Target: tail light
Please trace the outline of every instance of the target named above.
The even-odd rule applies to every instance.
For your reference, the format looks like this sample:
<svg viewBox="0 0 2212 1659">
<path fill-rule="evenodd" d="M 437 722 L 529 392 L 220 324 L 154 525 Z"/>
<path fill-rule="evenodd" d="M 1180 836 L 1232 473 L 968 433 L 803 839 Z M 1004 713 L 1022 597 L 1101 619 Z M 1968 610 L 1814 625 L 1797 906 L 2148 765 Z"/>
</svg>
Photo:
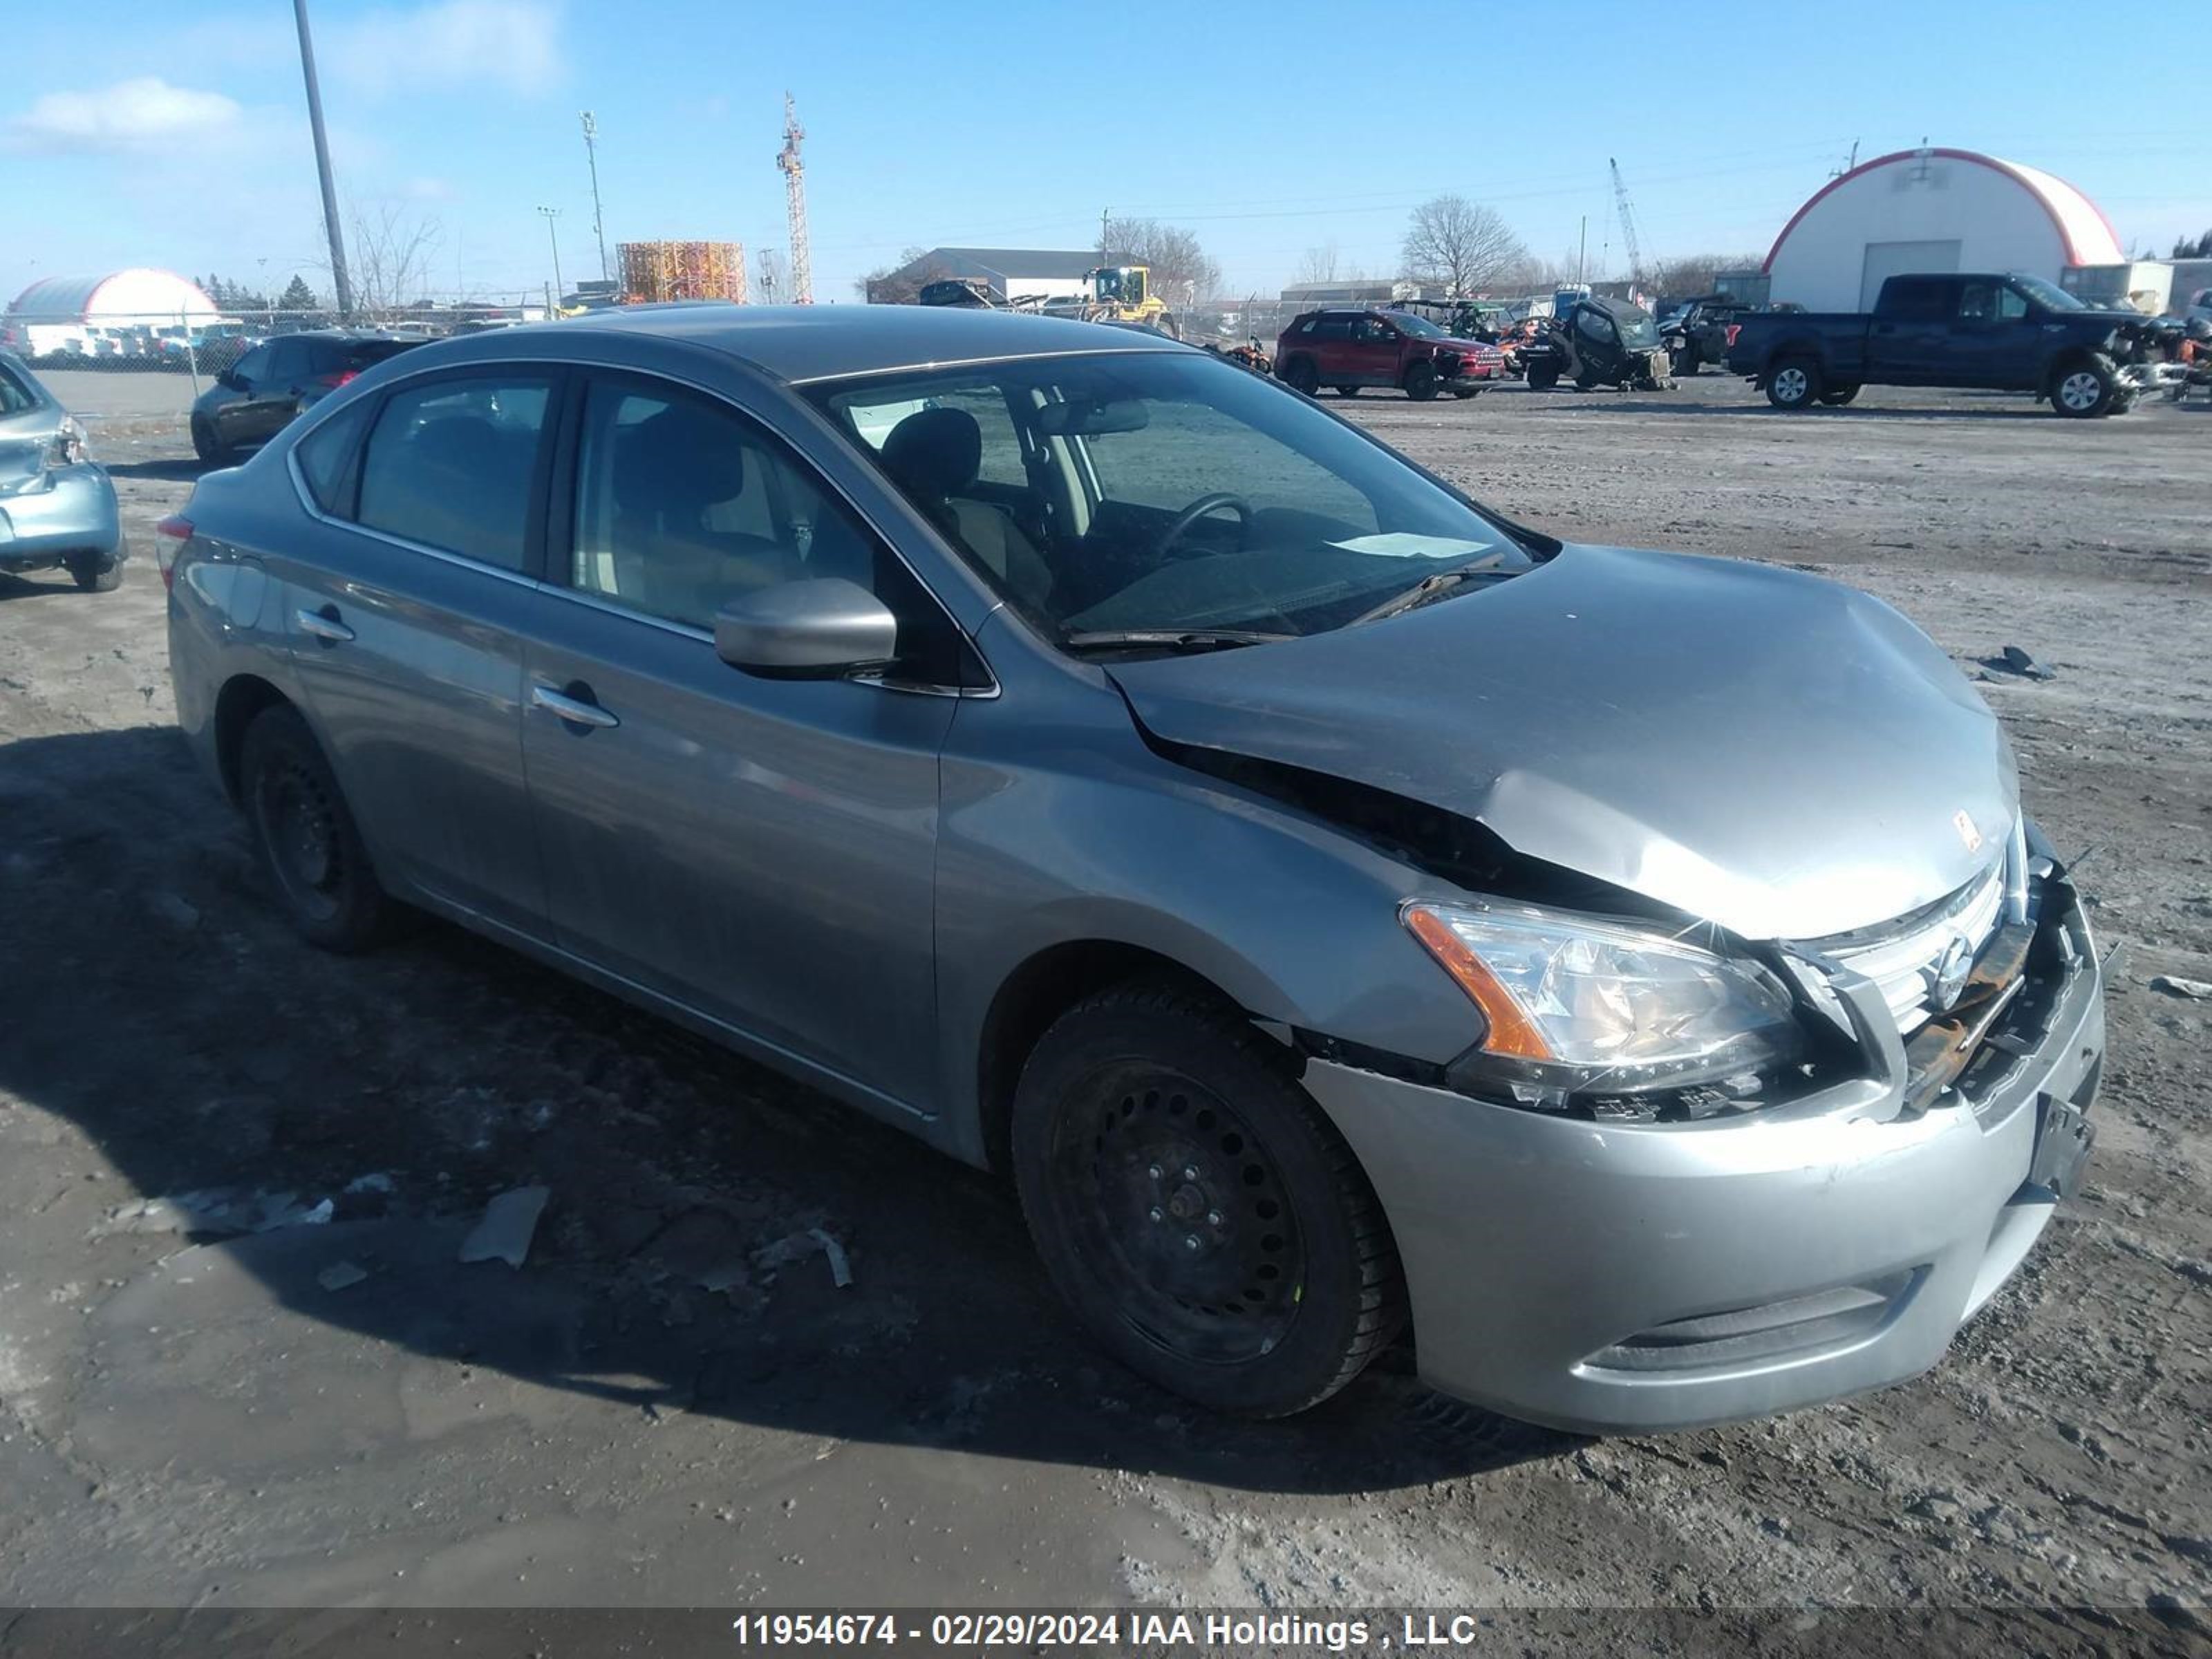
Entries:
<svg viewBox="0 0 2212 1659">
<path fill-rule="evenodd" d="M 155 527 L 157 566 L 166 589 L 173 589 L 176 563 L 183 549 L 194 532 L 192 522 L 179 514 L 160 519 Z"/>
<path fill-rule="evenodd" d="M 1735 344 L 1741 328 L 1741 324 L 1729 324 L 1724 326 L 1725 341 L 1728 347 L 1732 349 Z"/>
<path fill-rule="evenodd" d="M 332 390 L 343 386 L 358 375 L 359 370 L 350 368 L 318 377 L 318 384 Z"/>
</svg>

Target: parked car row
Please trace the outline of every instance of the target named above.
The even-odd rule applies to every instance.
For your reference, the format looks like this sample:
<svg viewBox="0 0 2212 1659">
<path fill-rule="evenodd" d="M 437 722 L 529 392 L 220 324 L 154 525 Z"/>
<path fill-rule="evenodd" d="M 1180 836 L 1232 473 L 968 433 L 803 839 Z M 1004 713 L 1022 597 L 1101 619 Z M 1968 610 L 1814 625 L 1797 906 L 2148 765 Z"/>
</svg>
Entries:
<svg viewBox="0 0 2212 1659">
<path fill-rule="evenodd" d="M 371 365 L 427 341 L 427 337 L 334 330 L 283 335 L 253 345 L 216 376 L 193 404 L 189 424 L 194 449 L 202 460 L 219 464 L 230 460 L 243 448 L 264 442 L 292 420 Z"/>
<path fill-rule="evenodd" d="M 1944 653 L 1887 605 L 1796 569 L 1564 543 L 1492 511 L 1321 405 L 1158 334 L 968 309 L 693 307 L 600 315 L 392 354 L 327 395 L 240 466 L 210 472 L 158 535 L 179 722 L 212 781 L 240 807 L 277 902 L 313 945 L 368 949 L 410 908 L 436 913 L 701 1030 L 971 1162 L 1006 1171 L 1044 1266 L 1081 1322 L 1131 1370 L 1212 1408 L 1275 1416 L 1317 1404 L 1411 1329 L 1420 1373 L 1445 1393 L 1572 1430 L 1642 1431 L 1780 1411 L 1912 1376 L 1997 1291 L 2082 1179 L 2104 1042 L 2099 957 L 2069 874 L 2029 821 L 2003 732 Z M 1479 352 L 1365 312 L 1290 336 L 1298 384 L 1479 391 Z"/>
</svg>

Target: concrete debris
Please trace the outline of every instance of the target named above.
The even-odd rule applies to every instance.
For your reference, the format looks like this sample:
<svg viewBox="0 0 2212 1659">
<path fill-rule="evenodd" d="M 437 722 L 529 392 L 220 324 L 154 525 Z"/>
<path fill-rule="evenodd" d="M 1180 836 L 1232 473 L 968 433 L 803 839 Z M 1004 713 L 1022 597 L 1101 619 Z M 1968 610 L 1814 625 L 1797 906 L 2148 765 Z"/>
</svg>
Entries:
<svg viewBox="0 0 2212 1659">
<path fill-rule="evenodd" d="M 369 1276 L 366 1271 L 352 1261 L 340 1261 L 321 1271 L 317 1276 L 318 1283 L 324 1290 L 335 1292 L 349 1288 L 366 1280 Z"/>
<path fill-rule="evenodd" d="M 464 1264 L 495 1260 L 505 1261 L 512 1269 L 523 1267 L 539 1218 L 550 1197 L 550 1188 L 540 1185 L 512 1189 L 490 1200 L 479 1222 L 463 1243 L 458 1260 Z"/>
<path fill-rule="evenodd" d="M 2193 1000 L 2212 1000 L 2212 982 L 2160 974 L 2148 981 L 2151 988 L 2171 995 Z"/>
<path fill-rule="evenodd" d="M 1998 655 L 1982 659 L 1982 665 L 1986 668 L 2039 681 L 2047 681 L 2057 678 L 2054 671 L 2040 664 L 2026 650 L 2015 645 L 2008 644 Z"/>
<path fill-rule="evenodd" d="M 165 1233 L 224 1237 L 266 1232 L 290 1226 L 325 1224 L 334 1218 L 334 1205 L 327 1197 L 309 1206 L 299 1203 L 295 1192 L 265 1193 L 222 1187 L 160 1196 L 115 1206 L 89 1236 Z"/>
<path fill-rule="evenodd" d="M 827 1257 L 836 1287 L 848 1288 L 854 1281 L 847 1253 L 840 1242 L 823 1227 L 817 1226 L 786 1236 L 765 1246 L 755 1254 L 757 1265 L 768 1272 L 805 1258 L 818 1248 Z"/>
</svg>

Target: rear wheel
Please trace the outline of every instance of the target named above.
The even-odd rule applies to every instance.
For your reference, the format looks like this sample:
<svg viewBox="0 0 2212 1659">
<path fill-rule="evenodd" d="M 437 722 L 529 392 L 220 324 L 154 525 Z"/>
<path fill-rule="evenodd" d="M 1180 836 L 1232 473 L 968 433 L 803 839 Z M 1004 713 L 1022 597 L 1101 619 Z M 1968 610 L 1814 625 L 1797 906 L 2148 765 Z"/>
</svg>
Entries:
<svg viewBox="0 0 2212 1659">
<path fill-rule="evenodd" d="M 1670 356 L 1671 373 L 1678 378 L 1695 377 L 1700 366 L 1700 357 L 1694 345 L 1677 349 Z"/>
<path fill-rule="evenodd" d="M 222 464 L 228 459 L 230 452 L 221 441 L 211 422 L 202 416 L 195 416 L 191 422 L 191 434 L 195 453 L 201 461 L 212 465 Z"/>
<path fill-rule="evenodd" d="M 1314 364 L 1309 358 L 1293 359 L 1282 371 L 1281 377 L 1286 385 L 1308 396 L 1313 395 L 1319 386 L 1319 378 Z"/>
<path fill-rule="evenodd" d="M 1025 1215 L 1050 1278 L 1098 1340 L 1128 1366 L 1164 1387 L 1213 1409 L 1261 1417 L 1284 1416 L 1319 1403 L 1355 1377 L 1403 1325 L 1406 1302 L 1395 1246 L 1375 1196 L 1346 1146 L 1287 1069 L 1285 1053 L 1231 1012 L 1171 985 L 1137 982 L 1082 1001 L 1049 1028 L 1025 1066 L 1013 1109 L 1013 1168 Z"/>
<path fill-rule="evenodd" d="M 400 911 L 379 883 L 350 812 L 320 748 L 302 718 L 289 706 L 277 703 L 256 716 L 243 740 L 240 769 L 241 794 L 257 852 L 295 928 L 313 945 L 342 953 L 362 951 L 380 943 L 392 932 Z"/>
<path fill-rule="evenodd" d="M 1834 387 L 1823 391 L 1818 399 L 1822 404 L 1829 406 L 1841 406 L 1850 404 L 1858 395 L 1862 387 L 1854 384 Z"/>
<path fill-rule="evenodd" d="M 2118 378 L 2106 363 L 2094 360 L 2079 362 L 2061 370 L 2052 381 L 2050 399 L 2054 412 L 2069 418 L 2094 418 L 2111 413 L 2118 398 Z"/>
<path fill-rule="evenodd" d="M 66 562 L 66 568 L 78 588 L 89 592 L 112 592 L 120 586 L 124 549 L 119 543 L 113 555 L 106 556 L 94 553 L 74 556 Z"/>
<path fill-rule="evenodd" d="M 1555 387 L 1559 379 L 1559 371 L 1556 365 L 1549 363 L 1537 363 L 1528 366 L 1526 372 L 1526 381 L 1531 390 L 1546 391 Z"/>
<path fill-rule="evenodd" d="M 1437 397 L 1439 387 L 1438 377 L 1432 364 L 1422 360 L 1414 363 L 1407 370 L 1404 378 L 1404 388 L 1408 397 L 1414 401 L 1426 401 Z"/>
<path fill-rule="evenodd" d="M 1796 410 L 1807 408 L 1821 395 L 1820 374 L 1817 365 L 1807 359 L 1792 358 L 1778 365 L 1769 376 L 1766 394 L 1771 404 L 1780 410 Z"/>
</svg>

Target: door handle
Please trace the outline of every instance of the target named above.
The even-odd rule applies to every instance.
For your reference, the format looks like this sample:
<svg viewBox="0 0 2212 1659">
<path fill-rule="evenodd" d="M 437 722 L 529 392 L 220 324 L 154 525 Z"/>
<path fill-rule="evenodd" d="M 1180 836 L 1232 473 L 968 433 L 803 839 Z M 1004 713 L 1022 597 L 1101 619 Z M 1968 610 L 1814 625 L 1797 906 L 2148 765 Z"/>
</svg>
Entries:
<svg viewBox="0 0 2212 1659">
<path fill-rule="evenodd" d="M 354 631 L 337 618 L 335 606 L 325 606 L 321 611 L 313 611 L 303 608 L 295 611 L 295 623 L 301 630 L 326 644 L 352 641 L 356 637 Z"/>
<path fill-rule="evenodd" d="M 563 721 L 582 727 L 603 729 L 619 726 L 619 718 L 592 701 L 572 696 L 540 684 L 532 686 L 532 704 L 550 712 Z M 586 690 L 580 684 L 570 689 Z"/>
</svg>

